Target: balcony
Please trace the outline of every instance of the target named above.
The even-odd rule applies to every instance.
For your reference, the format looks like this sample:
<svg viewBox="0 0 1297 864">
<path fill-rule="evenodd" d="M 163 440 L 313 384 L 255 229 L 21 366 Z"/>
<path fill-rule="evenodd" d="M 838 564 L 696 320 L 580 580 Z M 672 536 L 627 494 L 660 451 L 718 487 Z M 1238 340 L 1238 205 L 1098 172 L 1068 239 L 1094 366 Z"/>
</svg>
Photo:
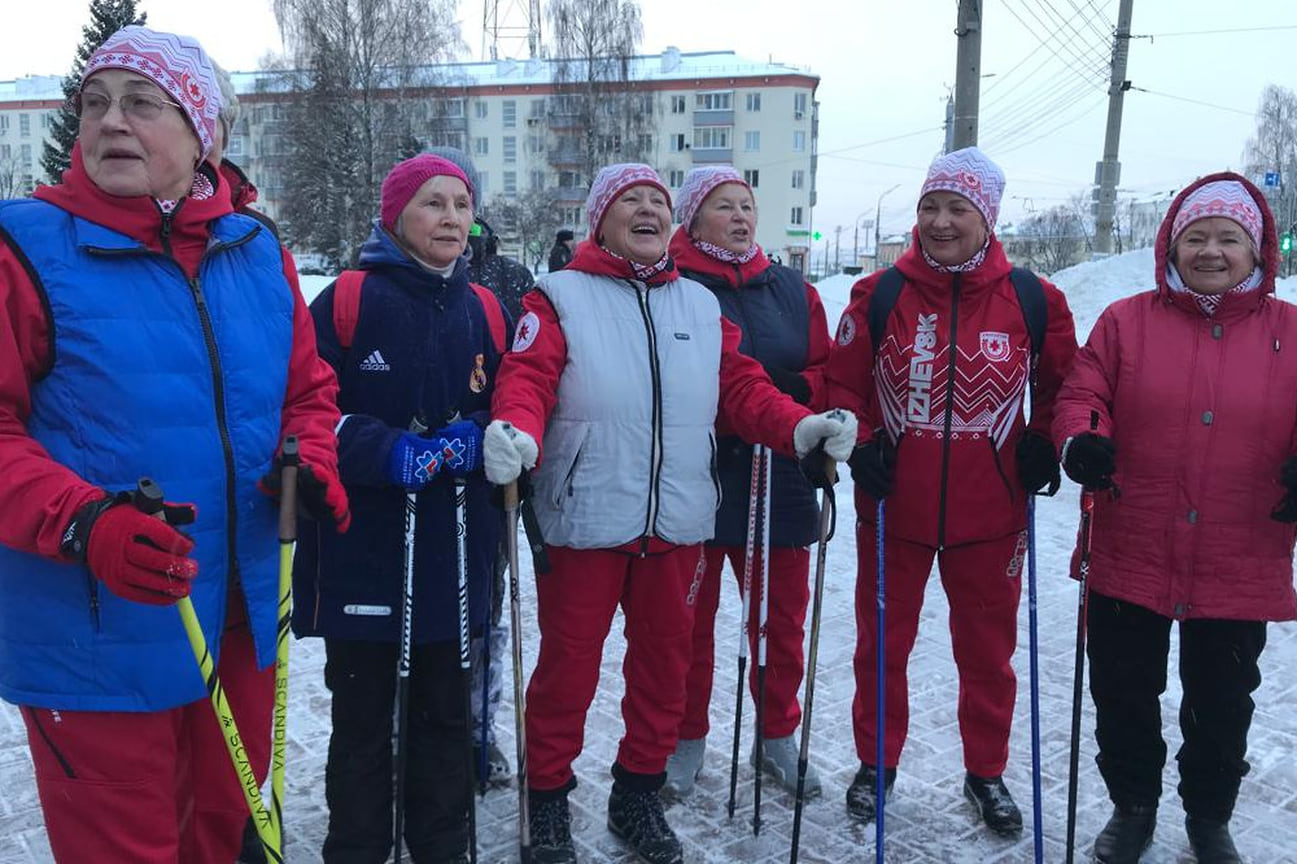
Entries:
<svg viewBox="0 0 1297 864">
<path fill-rule="evenodd" d="M 429 118 L 429 129 L 433 131 L 442 132 L 467 132 L 468 128 L 468 121 L 466 117 L 462 116 L 442 116 Z"/>
<path fill-rule="evenodd" d="M 690 148 L 694 164 L 710 164 L 715 163 L 732 164 L 733 158 L 733 149 L 729 147 L 723 148 L 706 148 L 694 146 Z"/>
<path fill-rule="evenodd" d="M 732 126 L 734 122 L 734 110 L 694 110 L 693 115 L 693 126 Z"/>
</svg>

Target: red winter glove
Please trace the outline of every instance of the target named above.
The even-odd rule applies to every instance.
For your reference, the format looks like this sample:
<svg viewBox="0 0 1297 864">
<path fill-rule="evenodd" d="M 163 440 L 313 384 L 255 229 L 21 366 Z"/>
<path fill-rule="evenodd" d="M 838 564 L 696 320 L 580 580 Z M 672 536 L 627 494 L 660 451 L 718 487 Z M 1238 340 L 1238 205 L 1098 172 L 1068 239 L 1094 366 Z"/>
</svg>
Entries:
<svg viewBox="0 0 1297 864">
<path fill-rule="evenodd" d="M 92 574 L 106 585 L 115 595 L 131 601 L 155 605 L 172 605 L 180 598 L 188 596 L 198 569 L 197 562 L 187 556 L 193 549 L 194 541 L 163 520 L 143 513 L 129 504 L 119 503 L 87 515 L 90 521 L 84 559 Z M 167 505 L 164 512 L 173 524 L 189 524 L 195 519 L 192 505 Z M 79 529 L 85 534 L 86 525 L 77 526 L 76 522 L 84 518 L 80 514 L 68 533 Z"/>
<path fill-rule="evenodd" d="M 336 474 L 325 469 L 319 469 L 303 462 L 297 472 L 298 509 L 311 519 L 334 526 L 337 533 L 345 533 L 349 527 L 351 518 L 347 496 L 344 487 Z M 263 493 L 277 500 L 279 496 L 282 466 L 280 457 L 277 455 L 271 472 L 262 477 L 258 485 Z"/>
</svg>

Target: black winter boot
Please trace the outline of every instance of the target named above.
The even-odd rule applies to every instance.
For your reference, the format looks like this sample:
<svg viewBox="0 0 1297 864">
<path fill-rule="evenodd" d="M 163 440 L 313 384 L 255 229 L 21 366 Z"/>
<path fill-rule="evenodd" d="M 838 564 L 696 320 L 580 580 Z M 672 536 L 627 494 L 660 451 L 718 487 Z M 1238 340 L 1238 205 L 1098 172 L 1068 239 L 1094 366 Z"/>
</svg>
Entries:
<svg viewBox="0 0 1297 864">
<path fill-rule="evenodd" d="M 577 864 L 577 857 L 570 829 L 571 818 L 568 803 L 568 793 L 576 786 L 574 777 L 568 784 L 556 790 L 529 790 L 528 809 L 531 844 L 531 861 L 535 864 Z"/>
<path fill-rule="evenodd" d="M 241 850 L 237 860 L 238 864 L 266 864 L 266 859 L 264 849 L 252 818 L 250 816 L 245 824 Z"/>
<path fill-rule="evenodd" d="M 1002 836 L 1015 836 L 1021 833 L 1023 826 L 1022 815 L 1004 783 L 1001 777 L 983 778 L 971 773 L 966 773 L 963 789 L 966 798 L 972 803 L 987 826 L 991 831 Z"/>
<path fill-rule="evenodd" d="M 1191 847 L 1199 864 L 1238 864 L 1241 859 L 1230 834 L 1228 821 L 1221 821 L 1187 815 L 1185 822 L 1186 830 Z"/>
<path fill-rule="evenodd" d="M 846 793 L 846 807 L 849 816 L 867 825 L 874 822 L 876 813 L 876 795 L 877 771 L 875 767 L 862 762 L 861 766 Z M 885 769 L 884 782 L 885 799 L 889 797 L 898 772 L 895 768 Z"/>
<path fill-rule="evenodd" d="M 665 781 L 666 773 L 651 775 L 633 773 L 614 763 L 612 770 L 614 781 L 608 804 L 608 828 L 612 833 L 627 842 L 645 864 L 683 864 L 682 845 L 666 821 L 659 792 Z"/>
<path fill-rule="evenodd" d="M 1137 864 L 1142 853 L 1151 845 L 1157 818 L 1157 807 L 1142 805 L 1117 805 L 1107 823 L 1095 840 L 1094 853 L 1096 864 Z"/>
</svg>

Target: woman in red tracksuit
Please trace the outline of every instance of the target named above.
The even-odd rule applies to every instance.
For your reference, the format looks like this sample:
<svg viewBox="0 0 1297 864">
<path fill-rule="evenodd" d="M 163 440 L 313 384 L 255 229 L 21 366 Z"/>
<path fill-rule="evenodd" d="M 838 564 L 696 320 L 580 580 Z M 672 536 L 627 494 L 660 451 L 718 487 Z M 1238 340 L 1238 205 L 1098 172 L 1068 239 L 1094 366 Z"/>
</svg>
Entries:
<svg viewBox="0 0 1297 864">
<path fill-rule="evenodd" d="M 1134 863 L 1152 840 L 1166 754 L 1159 700 L 1165 690 L 1171 624 L 1179 621 L 1182 746 L 1177 755 L 1188 839 L 1198 861 L 1239 862 L 1228 826 L 1243 776 L 1250 770 L 1245 757 L 1267 621 L 1297 620 L 1292 563 L 1297 517 L 1297 351 L 1297 307 L 1274 297 L 1278 259 L 1275 221 L 1260 191 L 1236 173 L 1205 176 L 1182 192 L 1165 216 L 1156 245 L 1155 289 L 1117 301 L 1102 313 L 1059 394 L 1052 428 L 1068 475 L 1091 490 L 1120 489 L 1120 494 L 1095 495 L 1088 617 L 1089 684 L 1095 705 L 1099 768 L 1115 810 L 1095 842 L 1095 857 L 1106 864 Z"/>
<path fill-rule="evenodd" d="M 857 282 L 841 321 L 827 371 L 830 402 L 855 409 L 867 434 L 851 459 L 858 517 L 857 635 L 853 721 L 861 767 L 847 793 L 847 812 L 863 822 L 874 818 L 876 771 L 884 768 L 890 790 L 906 737 L 908 716 L 907 659 L 915 641 L 926 582 L 935 556 L 949 601 L 953 650 L 960 681 L 958 713 L 966 772 L 963 792 L 992 831 L 1010 836 L 1021 831 L 1022 816 L 1002 780 L 1017 686 L 1012 666 L 1025 546 L 1026 498 L 1059 477 L 1056 453 L 1048 437 L 1054 397 L 1076 349 L 1073 320 L 1062 293 L 1041 282 L 1046 323 L 1033 380 L 1031 333 L 1010 277 L 1011 266 L 993 232 L 1005 181 L 1001 170 L 974 146 L 935 159 L 919 198 L 915 243 L 895 265 L 904 281 L 876 346 L 870 331 L 870 304 L 882 272 Z M 884 766 L 876 765 L 876 501 L 885 497 L 886 633 Z M 1023 399 L 1032 386 L 1031 424 L 1024 423 Z"/>
<path fill-rule="evenodd" d="M 540 655 L 526 695 L 532 853 L 546 862 L 575 862 L 566 794 L 576 785 L 570 764 L 581 751 L 585 716 L 595 693 L 604 641 L 619 603 L 625 614 L 627 641 L 623 711 L 627 731 L 618 751 L 607 825 L 650 864 L 681 862 L 682 847 L 666 822 L 659 796 L 683 711 L 693 625 L 692 588 L 702 577 L 702 543 L 711 537 L 719 493 L 715 469 L 714 423 L 720 418 L 749 440 L 765 443 L 783 455 L 804 454 L 821 445 L 833 459 L 848 456 L 855 439 L 855 419 L 840 411 L 816 416 L 777 391 L 755 361 L 738 353 L 739 331 L 723 319 L 716 298 L 701 285 L 680 277 L 667 250 L 671 216 L 670 196 L 653 168 L 628 164 L 605 167 L 595 178 L 587 203 L 590 233 L 566 269 L 543 277 L 526 297 L 513 348 L 501 364 L 483 449 L 488 480 L 507 484 L 536 464 L 532 502 L 546 540 L 552 570 L 537 580 Z"/>
<path fill-rule="evenodd" d="M 824 310 L 817 292 L 793 269 L 771 264 L 755 240 L 757 211 L 751 188 L 732 166 L 704 166 L 691 169 L 678 192 L 677 210 L 681 223 L 671 240 L 670 251 L 682 273 L 713 291 L 727 320 L 743 331 L 739 351 L 761 362 L 776 386 L 799 403 L 818 411 L 824 404 L 823 369 L 830 343 Z M 795 791 L 799 750 L 795 732 L 802 716 L 797 695 L 803 674 L 803 627 L 809 596 L 809 547 L 816 539 L 818 519 L 814 488 L 792 459 L 777 456 L 772 467 L 766 677 L 762 721 L 764 741 L 762 767 L 790 791 Z M 749 511 L 752 446 L 736 435 L 725 435 L 718 440 L 718 465 L 723 493 L 714 539 L 706 546 L 706 570 L 697 594 L 692 662 L 689 670 L 686 707 L 676 751 L 668 762 L 667 791 L 680 797 L 691 791 L 703 763 L 714 669 L 714 631 L 725 559 L 738 577 L 743 571 Z M 752 656 L 756 656 L 760 614 L 760 561 L 764 549 L 754 555 L 750 596 Z M 812 796 L 820 791 L 819 774 L 808 765 L 804 788 Z M 750 689 L 757 699 L 757 667 L 753 664 Z"/>
</svg>

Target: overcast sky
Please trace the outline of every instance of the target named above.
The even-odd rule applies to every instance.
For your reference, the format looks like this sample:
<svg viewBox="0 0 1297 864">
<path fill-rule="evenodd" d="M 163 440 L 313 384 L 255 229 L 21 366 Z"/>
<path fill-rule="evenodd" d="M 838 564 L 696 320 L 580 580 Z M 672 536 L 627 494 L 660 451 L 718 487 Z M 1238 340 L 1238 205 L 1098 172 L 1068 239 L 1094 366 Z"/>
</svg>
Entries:
<svg viewBox="0 0 1297 864">
<path fill-rule="evenodd" d="M 731 49 L 753 59 L 772 59 L 806 68 L 821 77 L 819 205 L 814 212 L 815 228 L 830 238 L 841 224 L 843 249 L 849 252 L 856 217 L 872 218 L 880 193 L 899 183 L 883 202 L 882 232 L 904 231 L 913 221 L 915 201 L 928 162 L 941 148 L 945 100 L 955 71 L 956 0 L 642 0 L 645 54 L 674 45 L 686 51 Z M 1240 165 L 1259 95 L 1268 82 L 1297 89 L 1297 5 L 1290 0 L 1134 0 L 1132 33 L 1132 41 L 1128 77 L 1138 89 L 1127 94 L 1121 148 L 1123 197 L 1170 191 L 1207 172 Z M 981 144 L 1009 177 L 1001 223 L 1058 203 L 1089 185 L 1102 150 L 1106 108 L 1107 63 L 1118 0 L 985 0 Z M 268 0 L 223 0 L 216 4 L 177 0 L 141 0 L 152 26 L 196 36 L 227 69 L 253 69 L 262 55 L 282 49 Z M 88 7 L 88 0 L 0 0 L 0 80 L 28 74 L 63 74 L 71 63 Z M 460 0 L 466 59 L 477 59 L 481 49 L 482 0 Z"/>
</svg>

